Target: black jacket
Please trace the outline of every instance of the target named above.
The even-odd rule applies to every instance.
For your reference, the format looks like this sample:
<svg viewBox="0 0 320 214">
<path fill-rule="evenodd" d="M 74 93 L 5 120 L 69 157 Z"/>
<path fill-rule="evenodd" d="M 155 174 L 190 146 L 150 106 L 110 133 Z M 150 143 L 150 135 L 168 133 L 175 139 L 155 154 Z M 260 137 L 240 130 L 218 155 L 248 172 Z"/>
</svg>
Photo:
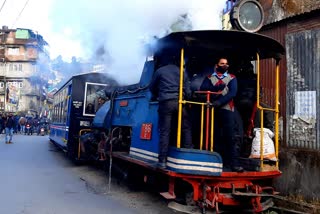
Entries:
<svg viewBox="0 0 320 214">
<path fill-rule="evenodd" d="M 179 67 L 175 65 L 171 64 L 161 67 L 155 71 L 153 78 L 150 85 L 150 89 L 154 96 L 158 98 L 159 102 L 167 100 L 171 100 L 174 99 L 178 100 L 179 96 L 180 71 Z M 184 72 L 184 99 L 188 99 L 190 97 L 191 93 L 190 87 L 190 83 L 186 74 L 186 72 Z"/>
<path fill-rule="evenodd" d="M 6 128 L 13 128 L 15 123 L 14 119 L 11 115 L 11 117 L 8 117 L 8 118 L 5 125 Z"/>
</svg>

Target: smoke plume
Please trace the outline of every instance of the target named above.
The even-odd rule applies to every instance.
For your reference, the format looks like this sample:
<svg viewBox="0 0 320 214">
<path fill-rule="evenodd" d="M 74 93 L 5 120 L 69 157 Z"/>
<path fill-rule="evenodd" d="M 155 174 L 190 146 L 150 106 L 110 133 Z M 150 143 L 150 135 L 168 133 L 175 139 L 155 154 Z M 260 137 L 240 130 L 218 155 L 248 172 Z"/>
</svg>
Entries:
<svg viewBox="0 0 320 214">
<path fill-rule="evenodd" d="M 142 47 L 143 42 L 154 36 L 162 37 L 167 31 L 169 27 L 177 20 L 180 15 L 187 14 L 190 18 L 194 30 L 213 29 L 221 29 L 221 24 L 220 13 L 225 3 L 225 0 L 164 0 L 160 1 L 140 0 L 124 0 L 120 1 L 110 0 L 81 1 L 77 0 L 54 0 L 52 3 L 49 15 L 54 33 L 61 35 L 61 42 L 65 45 L 66 51 L 71 52 L 75 56 L 87 59 L 94 60 L 98 63 L 105 63 L 109 72 L 113 75 L 117 77 L 118 81 L 126 84 L 139 82 L 140 75 L 145 58 Z M 66 42 L 70 40 L 70 45 Z M 52 47 L 57 44 L 51 44 Z"/>
</svg>

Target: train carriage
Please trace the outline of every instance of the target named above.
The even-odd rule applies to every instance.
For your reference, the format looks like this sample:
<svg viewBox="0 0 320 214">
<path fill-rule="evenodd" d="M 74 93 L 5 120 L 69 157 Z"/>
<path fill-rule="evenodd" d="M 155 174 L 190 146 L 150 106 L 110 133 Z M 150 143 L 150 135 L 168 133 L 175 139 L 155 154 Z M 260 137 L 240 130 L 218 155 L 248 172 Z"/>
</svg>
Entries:
<svg viewBox="0 0 320 214">
<path fill-rule="evenodd" d="M 239 207 L 257 212 L 261 212 L 271 206 L 270 199 L 276 192 L 268 185 L 272 179 L 281 175 L 278 162 L 279 137 L 278 133 L 279 119 L 279 62 L 284 52 L 283 45 L 268 37 L 253 33 L 234 31 L 192 31 L 173 33 L 159 40 L 156 45 L 152 56 L 147 57 L 139 84 L 118 88 L 113 91 L 111 99 L 100 108 L 93 122 L 95 128 L 104 128 L 109 134 L 107 150 L 110 160 L 114 159 L 125 162 L 139 168 L 139 173 L 146 182 L 150 176 L 159 175 L 166 177 L 167 191 L 160 193 L 167 199 L 176 199 L 177 184 L 185 183 L 190 187 L 192 201 L 198 205 L 204 210 L 211 209 L 218 211 L 223 207 Z M 158 60 L 165 56 L 175 56 L 180 60 L 180 79 L 183 79 L 183 70 L 190 77 L 201 73 L 202 67 L 211 66 L 219 57 L 224 56 L 232 63 L 230 67 L 241 73 L 241 65 L 248 63 L 253 63 L 257 77 L 255 86 L 257 101 L 256 105 L 260 112 L 261 120 L 260 125 L 263 129 L 264 111 L 273 112 L 275 124 L 274 132 L 275 154 L 276 160 L 271 161 L 265 158 L 262 148 L 258 159 L 253 159 L 243 156 L 241 160 L 247 170 L 241 173 L 226 171 L 220 154 L 214 151 L 213 129 L 214 121 L 214 108 L 210 104 L 210 100 L 184 100 L 182 94 L 183 83 L 180 81 L 179 104 L 179 114 L 176 126 L 176 137 L 169 151 L 167 166 L 165 169 L 157 167 L 159 149 L 158 116 L 158 101 L 152 99 L 152 95 L 148 86 L 155 71 L 158 67 Z M 259 66 L 260 60 L 268 60 L 272 60 L 275 66 L 275 70 L 270 70 L 270 75 L 275 76 L 275 102 L 273 107 L 262 107 L 260 100 L 261 81 Z M 199 120 L 199 124 L 194 124 L 192 134 L 198 137 L 193 139 L 194 149 L 181 148 L 181 126 L 183 122 L 181 118 L 183 105 L 190 105 L 199 107 L 200 111 L 193 112 Z M 263 146 L 263 139 L 261 139 L 261 149 Z M 171 207 L 179 210 L 176 205 Z M 251 118 L 241 118 L 246 121 Z"/>
<path fill-rule="evenodd" d="M 73 76 L 54 94 L 53 105 L 52 122 L 50 126 L 50 130 L 49 139 L 58 146 L 68 153 L 68 156 L 74 160 L 78 159 L 79 130 L 90 130 L 92 122 L 98 108 L 98 96 L 97 92 L 102 91 L 107 88 L 117 85 L 116 81 L 106 74 L 104 73 L 87 73 Z"/>
</svg>

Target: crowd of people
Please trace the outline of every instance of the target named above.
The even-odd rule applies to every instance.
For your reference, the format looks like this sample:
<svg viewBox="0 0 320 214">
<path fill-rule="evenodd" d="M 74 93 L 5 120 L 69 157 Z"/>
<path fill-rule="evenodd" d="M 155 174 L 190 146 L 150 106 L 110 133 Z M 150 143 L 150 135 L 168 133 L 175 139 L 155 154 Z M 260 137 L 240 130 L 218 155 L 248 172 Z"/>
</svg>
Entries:
<svg viewBox="0 0 320 214">
<path fill-rule="evenodd" d="M 10 112 L 8 113 L 0 113 L 0 134 L 6 134 L 5 143 L 8 144 L 12 144 L 13 142 L 12 143 L 13 134 L 25 134 L 28 132 L 31 134 L 35 133 L 39 134 L 40 130 L 41 127 L 45 127 L 46 131 L 48 128 L 49 124 L 46 118 L 39 118 L 38 116 L 32 117 L 34 116 L 19 116 L 18 114 L 14 114 Z"/>
</svg>

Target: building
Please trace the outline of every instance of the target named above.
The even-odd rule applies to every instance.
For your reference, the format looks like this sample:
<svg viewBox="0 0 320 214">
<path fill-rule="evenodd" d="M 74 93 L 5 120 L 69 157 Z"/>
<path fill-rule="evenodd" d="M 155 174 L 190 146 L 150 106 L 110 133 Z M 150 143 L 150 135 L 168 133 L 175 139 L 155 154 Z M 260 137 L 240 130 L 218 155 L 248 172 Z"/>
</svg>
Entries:
<svg viewBox="0 0 320 214">
<path fill-rule="evenodd" d="M 32 110 L 39 112 L 42 105 L 45 99 L 44 88 L 46 84 L 49 71 L 49 56 L 45 49 L 48 44 L 41 35 L 29 29 L 9 29 L 4 25 L 0 31 L 0 112 L 27 112 L 28 110 Z"/>
</svg>

